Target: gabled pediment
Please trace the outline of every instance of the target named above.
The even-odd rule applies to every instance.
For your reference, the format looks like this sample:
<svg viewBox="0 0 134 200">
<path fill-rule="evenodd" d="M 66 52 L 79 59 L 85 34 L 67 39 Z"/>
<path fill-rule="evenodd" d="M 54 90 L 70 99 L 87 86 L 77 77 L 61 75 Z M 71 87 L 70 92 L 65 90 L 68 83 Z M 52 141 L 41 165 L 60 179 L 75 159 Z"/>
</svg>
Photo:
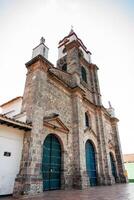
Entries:
<svg viewBox="0 0 134 200">
<path fill-rule="evenodd" d="M 97 137 L 97 136 L 93 129 L 91 127 L 87 127 L 84 131 L 85 133 L 88 132 L 94 136 L 96 139 Z"/>
<path fill-rule="evenodd" d="M 56 130 L 60 132 L 68 133 L 69 131 L 69 130 L 59 117 L 60 116 L 56 115 L 54 116 L 48 117 L 44 117 L 44 126 L 48 127 L 54 130 Z"/>
<path fill-rule="evenodd" d="M 108 140 L 108 145 L 109 149 L 114 149 L 114 145 L 115 146 L 112 140 Z"/>
</svg>

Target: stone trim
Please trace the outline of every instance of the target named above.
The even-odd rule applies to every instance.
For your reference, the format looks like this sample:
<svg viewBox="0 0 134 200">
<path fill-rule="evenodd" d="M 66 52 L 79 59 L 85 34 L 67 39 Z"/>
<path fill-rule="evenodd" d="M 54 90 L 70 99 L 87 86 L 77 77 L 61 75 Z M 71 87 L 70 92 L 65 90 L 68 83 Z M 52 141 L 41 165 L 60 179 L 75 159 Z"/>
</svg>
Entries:
<svg viewBox="0 0 134 200">
<path fill-rule="evenodd" d="M 59 119 L 57 115 L 56 117 L 48 118 L 50 119 L 45 119 L 43 125 L 47 127 L 58 131 L 63 132 L 67 134 L 69 133 L 69 130 L 64 124 L 61 120 L 60 117 Z M 54 121 L 58 123 L 57 124 L 60 126 L 57 126 L 51 123 Z"/>
<path fill-rule="evenodd" d="M 41 55 L 39 55 L 33 58 L 25 64 L 27 68 L 39 60 L 42 60 L 45 64 L 46 62 L 49 66 L 53 67 L 54 65 Z"/>
</svg>

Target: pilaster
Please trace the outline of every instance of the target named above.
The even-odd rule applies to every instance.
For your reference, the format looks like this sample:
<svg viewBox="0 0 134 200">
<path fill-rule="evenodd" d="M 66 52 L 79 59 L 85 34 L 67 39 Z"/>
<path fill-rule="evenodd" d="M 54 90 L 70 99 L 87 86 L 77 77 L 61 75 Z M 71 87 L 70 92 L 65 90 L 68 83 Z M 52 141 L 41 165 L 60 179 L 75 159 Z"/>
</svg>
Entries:
<svg viewBox="0 0 134 200">
<path fill-rule="evenodd" d="M 74 162 L 73 168 L 74 166 L 73 179 L 73 184 L 74 188 L 78 188 L 80 189 L 87 188 L 89 180 L 88 182 L 88 178 L 89 179 L 87 175 L 86 170 L 83 166 L 83 158 L 82 154 L 83 148 L 82 150 L 83 144 L 83 124 L 83 112 L 82 107 L 83 109 L 82 102 L 82 98 L 80 94 L 76 92 L 76 93 L 73 94 L 72 99 L 73 117 L 72 116 L 73 130 L 73 149 L 74 159 L 73 164 Z"/>
<path fill-rule="evenodd" d="M 19 174 L 18 175 L 16 179 L 14 190 L 14 196 L 22 194 L 28 194 L 26 195 L 39 193 L 43 191 L 41 168 L 42 164 L 42 142 L 41 138 L 43 127 L 43 122 L 45 107 L 46 97 L 45 89 L 46 91 L 47 84 L 46 79 L 47 81 L 47 71 L 48 67 L 47 63 L 45 59 L 39 56 L 38 58 L 35 58 L 31 60 L 29 64 L 27 64 L 28 71 L 23 101 L 22 108 L 22 112 L 26 111 L 27 122 L 31 123 L 32 125 L 32 129 L 30 133 L 26 133 L 24 139 L 22 156 Z"/>
<path fill-rule="evenodd" d="M 109 158 L 109 154 L 106 144 L 106 139 L 104 131 L 104 126 L 102 117 L 101 108 L 98 108 L 96 111 L 96 121 L 98 136 L 98 140 L 99 156 L 100 172 L 99 176 L 99 180 L 98 180 L 100 185 L 110 185 L 114 183 L 115 182 L 113 177 L 112 174 L 110 166 Z"/>
<path fill-rule="evenodd" d="M 98 71 L 98 67 L 96 65 L 92 64 L 90 65 L 91 67 L 91 80 L 92 84 L 93 98 L 95 104 L 98 105 L 102 105 L 101 100 L 100 88 L 99 83 L 97 69 Z"/>
<path fill-rule="evenodd" d="M 112 118 L 112 129 L 114 136 L 115 150 L 115 154 L 117 163 L 118 173 L 118 182 L 123 183 L 127 183 L 128 181 L 126 176 L 125 175 L 125 169 L 123 161 L 122 152 L 120 140 L 119 135 L 117 121 L 118 123 L 118 119 L 114 118 Z"/>
</svg>

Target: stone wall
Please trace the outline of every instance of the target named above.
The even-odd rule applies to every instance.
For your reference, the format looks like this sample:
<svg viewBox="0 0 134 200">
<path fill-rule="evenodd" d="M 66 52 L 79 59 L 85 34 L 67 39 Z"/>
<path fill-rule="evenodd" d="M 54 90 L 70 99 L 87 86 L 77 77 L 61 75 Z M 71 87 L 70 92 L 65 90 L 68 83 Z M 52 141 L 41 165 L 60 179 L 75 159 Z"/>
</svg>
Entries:
<svg viewBox="0 0 134 200">
<path fill-rule="evenodd" d="M 117 124 L 106 112 L 102 105 L 97 72 L 97 66 L 80 60 L 78 45 L 74 40 L 72 44 L 68 44 L 66 47 L 67 54 L 66 59 L 68 69 L 68 73 L 64 74 L 66 72 L 60 72 L 60 69 L 56 70 L 48 61 L 40 56 L 30 61 L 27 65 L 28 71 L 24 93 L 22 108 L 22 112 L 26 112 L 27 118 L 27 122 L 32 123 L 32 129 L 31 133 L 25 135 L 20 172 L 16 180 L 15 189 L 15 193 L 32 194 L 43 191 L 41 167 L 42 163 L 42 145 L 47 135 L 51 133 L 55 134 L 58 138 L 62 147 L 62 159 L 61 188 L 86 188 L 90 185 L 89 178 L 87 175 L 85 153 L 85 145 L 87 140 L 91 140 L 95 149 L 96 167 L 98 179 L 98 185 L 109 185 L 115 182 L 112 173 L 109 159 L 110 145 L 112 146 L 112 150 L 116 160 L 120 182 L 125 182 L 123 167 L 122 163 L 121 152 L 119 137 L 117 129 Z M 66 133 L 60 129 L 55 130 L 55 125 L 48 127 L 44 121 L 44 119 L 52 118 L 52 116 L 58 116 L 59 119 L 68 132 Z M 80 67 L 84 62 L 88 76 L 88 83 L 85 87 L 81 80 L 81 71 Z M 85 127 L 85 112 L 88 112 L 91 122 L 90 127 Z"/>
</svg>

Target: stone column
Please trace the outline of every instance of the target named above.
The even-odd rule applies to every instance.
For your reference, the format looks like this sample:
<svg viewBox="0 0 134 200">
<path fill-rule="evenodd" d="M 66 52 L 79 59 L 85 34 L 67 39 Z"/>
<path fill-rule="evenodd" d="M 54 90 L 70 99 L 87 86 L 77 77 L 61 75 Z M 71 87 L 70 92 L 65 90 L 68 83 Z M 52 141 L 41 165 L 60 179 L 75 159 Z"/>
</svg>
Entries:
<svg viewBox="0 0 134 200">
<path fill-rule="evenodd" d="M 42 172 L 41 173 L 42 159 L 42 145 L 41 136 L 43 129 L 43 120 L 45 109 L 46 95 L 45 91 L 47 86 L 46 78 L 47 80 L 47 74 L 45 70 L 43 69 L 42 62 L 38 62 L 31 66 L 31 70 L 28 74 L 27 78 L 28 84 L 26 83 L 25 91 L 24 94 L 23 111 L 27 112 L 26 113 L 28 123 L 29 121 L 32 125 L 32 129 L 30 133 L 25 134 L 23 147 L 22 158 L 20 167 L 20 171 L 16 179 L 14 190 L 14 195 L 23 194 L 32 194 L 39 193 L 43 191 Z M 29 108 L 30 105 L 30 110 Z"/>
<path fill-rule="evenodd" d="M 96 65 L 91 64 L 91 79 L 93 94 L 93 99 L 95 104 L 98 105 L 102 105 L 101 100 L 100 88 L 99 83 L 97 71 L 98 69 Z"/>
<path fill-rule="evenodd" d="M 74 93 L 72 99 L 73 117 L 72 116 L 73 130 L 73 164 L 74 162 L 73 167 L 73 184 L 74 188 L 80 188 L 78 189 L 87 188 L 88 184 L 88 177 L 86 171 L 87 170 L 83 168 L 83 156 L 82 151 L 84 150 L 83 147 L 83 131 L 84 133 L 83 124 L 83 119 L 82 102 L 82 98 L 80 94 L 76 93 Z"/>
<path fill-rule="evenodd" d="M 99 154 L 98 158 L 99 156 L 100 170 L 99 179 L 98 181 L 100 185 L 110 185 L 114 183 L 114 178 L 113 178 L 110 166 L 109 157 L 109 153 L 107 147 L 106 140 L 105 136 L 104 127 L 101 110 L 101 108 L 96 110 L 96 123 L 97 127 L 98 141 Z"/>
<path fill-rule="evenodd" d="M 41 170 L 42 158 L 42 151 L 41 140 L 42 124 L 43 120 L 40 119 L 38 113 L 35 114 L 37 114 L 38 124 L 38 128 L 34 122 L 34 124 L 31 132 L 27 132 L 24 137 L 23 149 L 21 162 L 20 166 L 20 170 L 15 181 L 14 193 L 12 194 L 15 196 L 19 195 L 34 194 L 39 193 L 43 191 L 42 178 Z"/>
<path fill-rule="evenodd" d="M 99 122 L 99 117 L 97 112 L 97 110 L 95 114 L 96 122 L 96 129 L 97 133 L 98 149 L 99 152 L 98 153 L 97 159 L 98 158 L 97 162 L 99 163 L 98 175 L 97 179 L 98 177 L 98 184 L 100 185 L 104 185 L 105 183 L 105 171 L 103 161 L 104 160 L 103 157 L 104 157 L 103 154 L 102 145 L 101 136 L 101 132 Z"/>
<path fill-rule="evenodd" d="M 117 122 L 119 121 L 115 118 L 112 118 L 112 130 L 114 138 L 115 150 L 116 161 L 116 165 L 118 169 L 118 174 L 119 178 L 118 182 L 123 183 L 127 183 L 128 181 L 126 176 L 125 175 L 125 169 L 123 161 L 121 146 L 119 135 Z"/>
</svg>

